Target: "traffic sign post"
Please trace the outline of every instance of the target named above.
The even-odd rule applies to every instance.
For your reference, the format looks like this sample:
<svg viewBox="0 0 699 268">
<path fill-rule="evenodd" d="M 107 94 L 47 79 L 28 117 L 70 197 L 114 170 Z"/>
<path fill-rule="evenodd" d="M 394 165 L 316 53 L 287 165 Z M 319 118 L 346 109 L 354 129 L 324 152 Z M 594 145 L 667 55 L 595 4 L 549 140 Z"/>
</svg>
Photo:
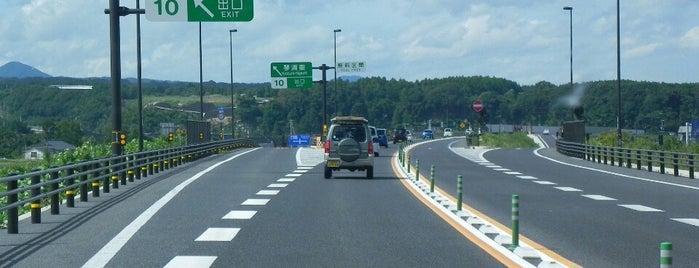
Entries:
<svg viewBox="0 0 699 268">
<path fill-rule="evenodd" d="M 277 62 L 275 63 L 271 63 L 270 67 L 271 75 L 271 88 L 280 89 L 288 88 L 292 89 L 297 88 L 312 88 L 312 66 L 311 62 Z"/>
<path fill-rule="evenodd" d="M 251 21 L 254 15 L 253 8 L 253 0 L 155 0 L 151 1 L 146 1 L 146 16 L 149 21 L 178 21 L 201 22 L 222 22 L 239 21 L 244 22 Z"/>
<path fill-rule="evenodd" d="M 472 108 L 475 112 L 480 113 L 483 109 L 483 104 L 481 100 L 475 100 L 472 104 Z"/>
<path fill-rule="evenodd" d="M 221 122 L 222 121 L 225 119 L 224 107 L 218 107 L 218 118 Z"/>
</svg>

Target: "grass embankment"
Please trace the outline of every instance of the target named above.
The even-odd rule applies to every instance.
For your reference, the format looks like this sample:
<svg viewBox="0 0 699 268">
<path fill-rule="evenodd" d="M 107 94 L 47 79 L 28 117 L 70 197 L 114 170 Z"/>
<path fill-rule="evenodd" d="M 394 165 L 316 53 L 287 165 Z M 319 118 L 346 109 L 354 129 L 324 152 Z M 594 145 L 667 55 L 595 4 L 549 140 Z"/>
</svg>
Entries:
<svg viewBox="0 0 699 268">
<path fill-rule="evenodd" d="M 481 136 L 481 140 L 480 144 L 484 146 L 503 148 L 536 148 L 537 144 L 523 132 L 516 132 L 512 133 L 486 133 Z"/>
<path fill-rule="evenodd" d="M 672 152 L 685 153 L 699 153 L 699 143 L 694 142 L 689 144 L 683 143 L 677 135 L 663 135 L 661 144 L 659 134 L 634 135 L 624 132 L 622 135 L 622 147 L 626 148 Z M 618 142 L 617 132 L 613 131 L 612 131 L 602 133 L 596 137 L 592 137 L 587 143 L 591 145 L 601 146 L 616 147 Z"/>
</svg>

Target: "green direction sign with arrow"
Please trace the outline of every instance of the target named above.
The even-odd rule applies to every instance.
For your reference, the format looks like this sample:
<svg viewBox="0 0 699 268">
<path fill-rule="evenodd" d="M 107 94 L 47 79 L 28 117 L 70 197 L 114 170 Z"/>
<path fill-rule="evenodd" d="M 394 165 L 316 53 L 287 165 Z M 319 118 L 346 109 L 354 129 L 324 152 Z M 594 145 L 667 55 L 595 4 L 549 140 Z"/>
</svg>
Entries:
<svg viewBox="0 0 699 268">
<path fill-rule="evenodd" d="M 146 17 L 152 21 L 179 21 L 202 22 L 217 21 L 221 22 L 240 21 L 251 21 L 254 15 L 253 8 L 253 0 L 152 0 L 146 2 Z"/>
<path fill-rule="evenodd" d="M 271 87 L 276 89 L 289 88 L 291 89 L 296 88 L 311 88 L 313 83 L 312 78 L 312 66 L 311 62 L 278 62 L 274 63 L 271 63 Z"/>
</svg>

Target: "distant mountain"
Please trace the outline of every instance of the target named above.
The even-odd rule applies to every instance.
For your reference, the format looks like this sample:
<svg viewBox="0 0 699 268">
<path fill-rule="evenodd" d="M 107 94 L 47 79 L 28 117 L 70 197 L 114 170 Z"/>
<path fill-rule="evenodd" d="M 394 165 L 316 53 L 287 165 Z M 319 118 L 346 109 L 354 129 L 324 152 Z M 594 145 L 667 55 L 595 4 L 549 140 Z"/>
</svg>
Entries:
<svg viewBox="0 0 699 268">
<path fill-rule="evenodd" d="M 19 62 L 13 61 L 0 66 L 0 77 L 7 78 L 17 78 L 38 77 L 52 77 L 45 73 L 44 73 L 33 67 Z"/>
<path fill-rule="evenodd" d="M 355 75 L 347 75 L 345 76 L 341 76 L 337 78 L 340 80 L 342 80 L 350 82 L 355 82 L 363 77 Z"/>
</svg>

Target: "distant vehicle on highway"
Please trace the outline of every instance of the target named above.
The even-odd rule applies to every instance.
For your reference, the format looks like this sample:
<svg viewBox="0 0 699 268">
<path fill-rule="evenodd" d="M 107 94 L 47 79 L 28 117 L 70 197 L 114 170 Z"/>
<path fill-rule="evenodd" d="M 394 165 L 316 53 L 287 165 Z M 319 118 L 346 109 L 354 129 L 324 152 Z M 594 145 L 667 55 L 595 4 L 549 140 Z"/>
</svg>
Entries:
<svg viewBox="0 0 699 268">
<path fill-rule="evenodd" d="M 443 132 L 443 136 L 445 137 L 449 137 L 453 136 L 453 133 L 451 128 L 445 128 Z"/>
<path fill-rule="evenodd" d="M 383 128 L 378 128 L 376 129 L 378 136 L 378 140 L 379 146 L 383 146 L 384 148 L 388 148 L 388 143 L 387 130 Z"/>
<path fill-rule="evenodd" d="M 469 128 L 465 130 L 465 134 L 468 136 L 470 136 L 474 134 L 474 131 L 470 128 Z"/>
<path fill-rule="evenodd" d="M 543 135 L 549 135 L 550 133 L 549 129 L 544 129 L 542 132 Z"/>
<path fill-rule="evenodd" d="M 393 132 L 393 144 L 408 141 L 408 131 L 404 128 L 395 128 Z"/>
<path fill-rule="evenodd" d="M 370 131 L 371 135 L 371 139 L 373 144 L 374 152 L 374 156 L 377 157 L 379 156 L 379 148 L 380 148 L 378 132 L 377 133 L 377 128 L 373 126 L 369 126 Z"/>
<path fill-rule="evenodd" d="M 434 139 L 434 135 L 433 130 L 429 129 L 425 129 L 424 131 L 423 129 L 422 138 L 425 139 Z"/>
</svg>

